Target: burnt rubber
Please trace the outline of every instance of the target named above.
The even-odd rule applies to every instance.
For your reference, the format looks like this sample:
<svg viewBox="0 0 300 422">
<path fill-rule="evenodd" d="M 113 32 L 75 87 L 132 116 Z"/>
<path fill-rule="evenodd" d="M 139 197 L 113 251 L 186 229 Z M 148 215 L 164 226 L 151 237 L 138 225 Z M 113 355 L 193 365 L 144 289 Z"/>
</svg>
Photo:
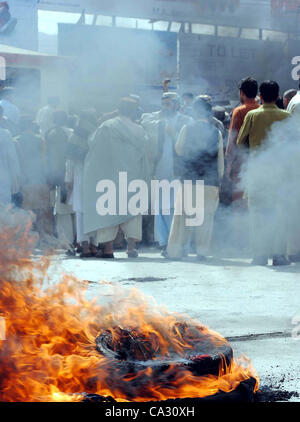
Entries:
<svg viewBox="0 0 300 422">
<path fill-rule="evenodd" d="M 167 357 L 154 356 L 151 352 L 143 350 L 143 343 L 131 339 L 131 344 L 127 338 L 121 343 L 119 343 L 118 347 L 114 347 L 112 341 L 112 334 L 109 329 L 96 338 L 96 347 L 97 351 L 109 359 L 129 373 L 136 373 L 141 370 L 151 367 L 153 371 L 165 371 L 171 366 L 183 367 L 197 376 L 212 375 L 218 376 L 222 362 L 228 366 L 232 362 L 233 356 L 233 349 L 227 344 L 214 345 L 209 336 L 196 343 L 194 349 L 187 352 L 184 356 L 174 355 Z M 132 341 L 135 341 L 134 348 L 135 356 L 130 351 L 132 345 Z"/>
</svg>

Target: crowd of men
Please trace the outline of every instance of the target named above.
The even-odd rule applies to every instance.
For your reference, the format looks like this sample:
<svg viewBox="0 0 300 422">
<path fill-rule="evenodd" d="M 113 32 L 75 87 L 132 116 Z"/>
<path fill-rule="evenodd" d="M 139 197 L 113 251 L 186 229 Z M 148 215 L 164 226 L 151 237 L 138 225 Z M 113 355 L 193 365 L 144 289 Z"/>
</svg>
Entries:
<svg viewBox="0 0 300 422">
<path fill-rule="evenodd" d="M 225 206 L 236 223 L 233 229 L 239 239 L 239 216 L 247 214 L 254 265 L 267 265 L 270 257 L 275 265 L 287 265 L 300 260 L 300 224 L 297 220 L 300 200 L 294 199 L 293 223 L 288 224 L 288 218 L 282 218 L 282 208 L 278 204 L 276 193 L 265 195 L 262 188 L 245 186 L 246 165 L 267 143 L 274 124 L 281 125 L 300 112 L 300 89 L 286 91 L 280 101 L 280 88 L 275 81 L 265 81 L 259 87 L 256 80 L 250 77 L 242 80 L 239 86 L 240 104 L 229 113 L 222 107 L 214 106 L 209 96 L 186 93 L 180 97 L 176 92 L 164 92 L 161 99 L 161 108 L 158 112 L 143 113 L 138 95 L 130 95 L 121 99 L 117 111 L 98 116 L 95 109 L 85 110 L 71 115 L 60 109 L 59 97 L 49 98 L 47 105 L 40 109 L 34 119 L 21 114 L 13 99 L 13 93 L 7 89 L 2 90 L 0 105 L 0 203 L 9 207 L 18 207 L 32 212 L 33 227 L 39 234 L 41 243 L 52 236 L 67 243 L 69 253 L 79 253 L 82 258 L 114 259 L 114 251 L 125 238 L 128 257 L 138 258 L 138 243 L 156 244 L 165 258 L 177 260 L 193 252 L 201 262 L 213 254 L 212 243 L 217 210 Z M 171 188 L 169 201 L 163 201 L 161 189 L 154 194 L 158 209 L 154 216 L 146 212 L 135 215 L 125 212 L 99 213 L 97 207 L 100 192 L 99 181 L 108 180 L 113 183 L 116 199 L 121 197 L 123 188 L 119 173 L 126 174 L 127 183 L 138 180 L 151 181 L 190 180 L 195 191 L 198 180 L 204 181 L 204 223 L 194 227 L 187 226 L 185 213 L 178 210 L 182 205 L 182 195 Z"/>
</svg>

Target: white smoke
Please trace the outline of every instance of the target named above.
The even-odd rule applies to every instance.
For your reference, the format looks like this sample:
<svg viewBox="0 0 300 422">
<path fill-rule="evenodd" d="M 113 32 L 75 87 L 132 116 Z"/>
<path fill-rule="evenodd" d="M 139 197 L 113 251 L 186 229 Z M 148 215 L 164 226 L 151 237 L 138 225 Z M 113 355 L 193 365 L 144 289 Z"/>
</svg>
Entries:
<svg viewBox="0 0 300 422">
<path fill-rule="evenodd" d="M 256 149 L 250 151 L 248 159 L 242 169 L 241 188 L 247 193 L 250 212 L 259 203 L 260 217 L 265 224 L 269 229 L 261 231 L 260 236 L 256 241 L 268 248 L 271 256 L 273 249 L 277 247 L 279 242 L 282 248 L 288 240 L 291 233 L 296 230 L 300 223 L 299 212 L 299 201 L 300 193 L 299 189 L 300 173 L 300 127 L 297 121 L 297 116 L 293 116 L 283 121 L 274 123 L 262 145 Z"/>
</svg>

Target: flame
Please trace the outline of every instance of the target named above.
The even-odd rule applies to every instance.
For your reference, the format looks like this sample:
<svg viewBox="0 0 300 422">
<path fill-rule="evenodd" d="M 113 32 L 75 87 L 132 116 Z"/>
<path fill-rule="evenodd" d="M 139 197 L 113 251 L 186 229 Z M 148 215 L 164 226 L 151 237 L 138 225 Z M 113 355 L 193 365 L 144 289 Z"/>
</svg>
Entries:
<svg viewBox="0 0 300 422">
<path fill-rule="evenodd" d="M 167 310 L 152 303 L 136 289 L 126 293 L 114 288 L 114 302 L 107 305 L 98 304 L 96 300 L 88 301 L 85 296 L 87 286 L 74 276 L 63 274 L 59 282 L 53 283 L 48 273 L 50 258 L 35 259 L 30 256 L 35 241 L 28 224 L 25 228 L 18 225 L 10 225 L 0 230 L 0 275 L 1 279 L 0 300 L 0 316 L 4 317 L 6 328 L 6 337 L 0 341 L 0 401 L 81 401 L 87 393 L 113 397 L 116 401 L 142 401 L 205 397 L 221 391 L 229 392 L 237 388 L 241 382 L 251 377 L 257 378 L 255 390 L 258 391 L 258 376 L 246 356 L 234 361 L 228 366 L 223 360 L 218 376 L 196 376 L 186 368 L 172 364 L 159 376 L 153 367 L 149 366 L 135 373 L 124 372 L 122 366 L 114 364 L 112 360 L 96 351 L 95 338 L 109 329 L 112 334 L 113 341 L 118 341 L 118 331 L 115 327 L 123 328 L 132 327 L 144 336 L 154 349 L 159 351 L 161 356 L 168 356 L 174 353 L 181 355 L 187 350 L 192 349 L 193 342 L 199 333 L 208 336 L 216 345 L 228 343 L 223 337 L 198 323 L 180 315 L 170 314 Z M 179 324 L 194 328 L 187 328 L 183 334 Z"/>
</svg>

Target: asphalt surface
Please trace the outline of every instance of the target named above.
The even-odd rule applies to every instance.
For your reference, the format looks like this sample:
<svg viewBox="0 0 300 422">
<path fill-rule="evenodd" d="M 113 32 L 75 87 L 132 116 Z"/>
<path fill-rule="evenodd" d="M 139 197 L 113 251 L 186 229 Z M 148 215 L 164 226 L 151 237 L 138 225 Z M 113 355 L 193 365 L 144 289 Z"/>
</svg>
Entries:
<svg viewBox="0 0 300 422">
<path fill-rule="evenodd" d="M 140 292 L 154 299 L 157 304 L 166 307 L 169 311 L 187 315 L 225 336 L 230 341 L 236 356 L 247 355 L 260 376 L 261 385 L 300 393 L 300 264 L 282 267 L 261 267 L 251 266 L 251 259 L 226 258 L 211 258 L 201 264 L 193 256 L 177 262 L 169 261 L 161 257 L 159 252 L 153 248 L 141 250 L 138 259 L 128 259 L 125 252 L 115 252 L 116 260 L 82 259 L 76 257 L 68 258 L 63 255 L 56 256 L 50 271 L 59 275 L 62 271 L 73 274 L 80 279 L 89 281 L 88 298 L 100 297 L 100 300 L 113 301 L 114 297 L 109 290 L 110 286 L 101 281 L 108 281 L 123 290 L 135 288 Z M 300 397 L 294 395 L 289 401 L 300 401 Z"/>
</svg>

